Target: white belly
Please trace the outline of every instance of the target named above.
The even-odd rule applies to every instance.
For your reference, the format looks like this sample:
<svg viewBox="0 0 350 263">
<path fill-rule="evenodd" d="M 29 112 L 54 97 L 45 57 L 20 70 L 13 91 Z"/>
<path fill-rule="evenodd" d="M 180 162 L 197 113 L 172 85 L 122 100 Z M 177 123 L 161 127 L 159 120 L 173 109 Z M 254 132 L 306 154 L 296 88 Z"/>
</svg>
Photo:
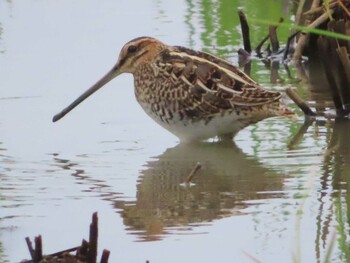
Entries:
<svg viewBox="0 0 350 263">
<path fill-rule="evenodd" d="M 183 142 L 199 141 L 223 135 L 234 134 L 245 127 L 250 123 L 258 121 L 251 118 L 247 119 L 243 118 L 242 116 L 238 116 L 234 114 L 226 114 L 223 116 L 219 114 L 213 117 L 210 121 L 206 123 L 205 120 L 195 121 L 185 118 L 181 119 L 178 114 L 172 114 L 171 118 L 166 112 L 162 117 L 156 114 L 150 109 L 148 104 L 141 104 L 140 104 L 147 114 L 156 122 L 179 138 Z"/>
<path fill-rule="evenodd" d="M 234 134 L 245 127 L 246 125 L 242 123 L 232 116 L 221 117 L 213 118 L 209 123 L 205 123 L 205 121 L 202 121 L 183 123 L 180 122 L 171 124 L 158 123 L 163 127 L 171 132 L 179 138 L 182 142 L 186 142 L 202 140 L 212 138 L 216 136 L 220 136 L 230 134 Z"/>
</svg>

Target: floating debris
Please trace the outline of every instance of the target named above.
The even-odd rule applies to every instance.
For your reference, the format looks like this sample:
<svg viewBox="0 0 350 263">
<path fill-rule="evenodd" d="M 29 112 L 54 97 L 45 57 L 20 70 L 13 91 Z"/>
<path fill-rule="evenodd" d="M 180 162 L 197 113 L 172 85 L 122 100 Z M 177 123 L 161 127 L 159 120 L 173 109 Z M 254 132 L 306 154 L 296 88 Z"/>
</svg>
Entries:
<svg viewBox="0 0 350 263">
<path fill-rule="evenodd" d="M 90 225 L 89 242 L 83 239 L 81 246 L 71 248 L 58 252 L 48 255 L 43 256 L 42 247 L 42 239 L 41 235 L 35 237 L 34 242 L 35 246 L 33 249 L 32 243 L 29 237 L 25 238 L 32 259 L 22 261 L 22 263 L 96 263 L 97 258 L 98 232 L 98 217 L 96 211 L 92 216 L 92 222 Z M 108 259 L 111 251 L 104 249 L 101 258 L 100 263 L 108 263 Z M 76 252 L 75 255 L 71 254 L 72 252 Z"/>
</svg>

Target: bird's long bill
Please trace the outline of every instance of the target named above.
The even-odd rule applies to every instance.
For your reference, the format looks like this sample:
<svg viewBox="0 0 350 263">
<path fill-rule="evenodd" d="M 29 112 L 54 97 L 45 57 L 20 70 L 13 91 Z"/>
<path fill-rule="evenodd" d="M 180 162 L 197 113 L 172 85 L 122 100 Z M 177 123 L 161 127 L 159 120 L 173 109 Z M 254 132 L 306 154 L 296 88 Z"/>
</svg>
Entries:
<svg viewBox="0 0 350 263">
<path fill-rule="evenodd" d="M 72 110 L 83 101 L 114 78 L 118 75 L 119 75 L 119 71 L 117 66 L 115 66 L 104 76 L 91 87 L 87 90 L 75 100 L 68 106 L 61 111 L 60 113 L 56 114 L 53 118 L 53 122 L 55 122 L 59 120 Z"/>
</svg>

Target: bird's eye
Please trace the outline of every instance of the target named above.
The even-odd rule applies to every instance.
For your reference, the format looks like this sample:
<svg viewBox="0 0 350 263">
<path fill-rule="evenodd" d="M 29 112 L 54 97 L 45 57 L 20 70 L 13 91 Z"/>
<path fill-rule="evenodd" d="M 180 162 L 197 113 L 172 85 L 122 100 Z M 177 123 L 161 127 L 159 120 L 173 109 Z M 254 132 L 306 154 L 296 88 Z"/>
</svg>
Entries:
<svg viewBox="0 0 350 263">
<path fill-rule="evenodd" d="M 136 46 L 132 45 L 130 46 L 129 46 L 127 50 L 128 50 L 128 53 L 132 53 L 136 52 L 137 48 Z"/>
</svg>

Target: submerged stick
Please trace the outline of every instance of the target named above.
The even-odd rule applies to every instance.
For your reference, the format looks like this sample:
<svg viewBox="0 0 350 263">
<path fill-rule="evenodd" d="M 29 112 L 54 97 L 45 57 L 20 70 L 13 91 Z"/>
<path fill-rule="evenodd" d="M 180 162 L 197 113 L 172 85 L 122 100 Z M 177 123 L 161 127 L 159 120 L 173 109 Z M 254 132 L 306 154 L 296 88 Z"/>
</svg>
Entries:
<svg viewBox="0 0 350 263">
<path fill-rule="evenodd" d="M 102 254 L 101 258 L 100 263 L 108 263 L 109 255 L 110 255 L 110 251 L 106 249 L 104 249 L 102 253 Z"/>
<path fill-rule="evenodd" d="M 32 244 L 32 243 L 29 237 L 27 237 L 25 238 L 28 248 L 28 249 L 30 253 L 32 260 L 34 259 L 34 250 Z"/>
<path fill-rule="evenodd" d="M 248 52 L 249 53 L 251 53 L 251 45 L 249 33 L 249 25 L 248 25 L 246 17 L 242 10 L 239 10 L 238 13 L 241 26 L 243 40 L 244 50 Z"/>
<path fill-rule="evenodd" d="M 272 51 L 272 53 L 277 53 L 279 49 L 279 45 L 276 31 L 277 27 L 273 26 L 270 26 L 269 29 L 269 35 L 271 43 Z"/>
<path fill-rule="evenodd" d="M 97 257 L 98 236 L 98 219 L 97 212 L 94 212 L 92 216 L 92 222 L 90 225 L 89 244 L 89 248 L 87 260 L 87 263 L 96 263 Z"/>
<path fill-rule="evenodd" d="M 89 244 L 87 240 L 83 239 L 81 245 L 78 249 L 76 255 L 77 258 L 86 258 L 89 250 Z"/>
<path fill-rule="evenodd" d="M 269 29 L 269 36 L 271 44 L 272 50 L 273 53 L 277 53 L 279 49 L 279 44 L 277 34 L 277 30 L 278 26 L 270 26 Z M 281 23 L 285 20 L 282 18 L 280 18 L 279 23 Z"/>
<path fill-rule="evenodd" d="M 286 93 L 297 105 L 304 113 L 307 116 L 316 116 L 316 112 L 315 114 L 311 109 L 300 97 L 291 87 L 289 87 L 286 89 Z"/>
<path fill-rule="evenodd" d="M 40 234 L 39 236 L 35 237 L 35 248 L 33 261 L 34 263 L 38 263 L 43 259 L 42 248 L 42 239 Z"/>
<path fill-rule="evenodd" d="M 194 176 L 197 172 L 202 166 L 200 162 L 197 162 L 195 166 L 191 171 L 189 175 L 187 176 L 185 180 L 185 184 L 189 184 L 193 178 Z"/>
<path fill-rule="evenodd" d="M 265 42 L 269 39 L 269 35 L 267 34 L 263 39 L 257 46 L 255 50 L 258 55 L 261 54 L 261 48 Z"/>
</svg>

